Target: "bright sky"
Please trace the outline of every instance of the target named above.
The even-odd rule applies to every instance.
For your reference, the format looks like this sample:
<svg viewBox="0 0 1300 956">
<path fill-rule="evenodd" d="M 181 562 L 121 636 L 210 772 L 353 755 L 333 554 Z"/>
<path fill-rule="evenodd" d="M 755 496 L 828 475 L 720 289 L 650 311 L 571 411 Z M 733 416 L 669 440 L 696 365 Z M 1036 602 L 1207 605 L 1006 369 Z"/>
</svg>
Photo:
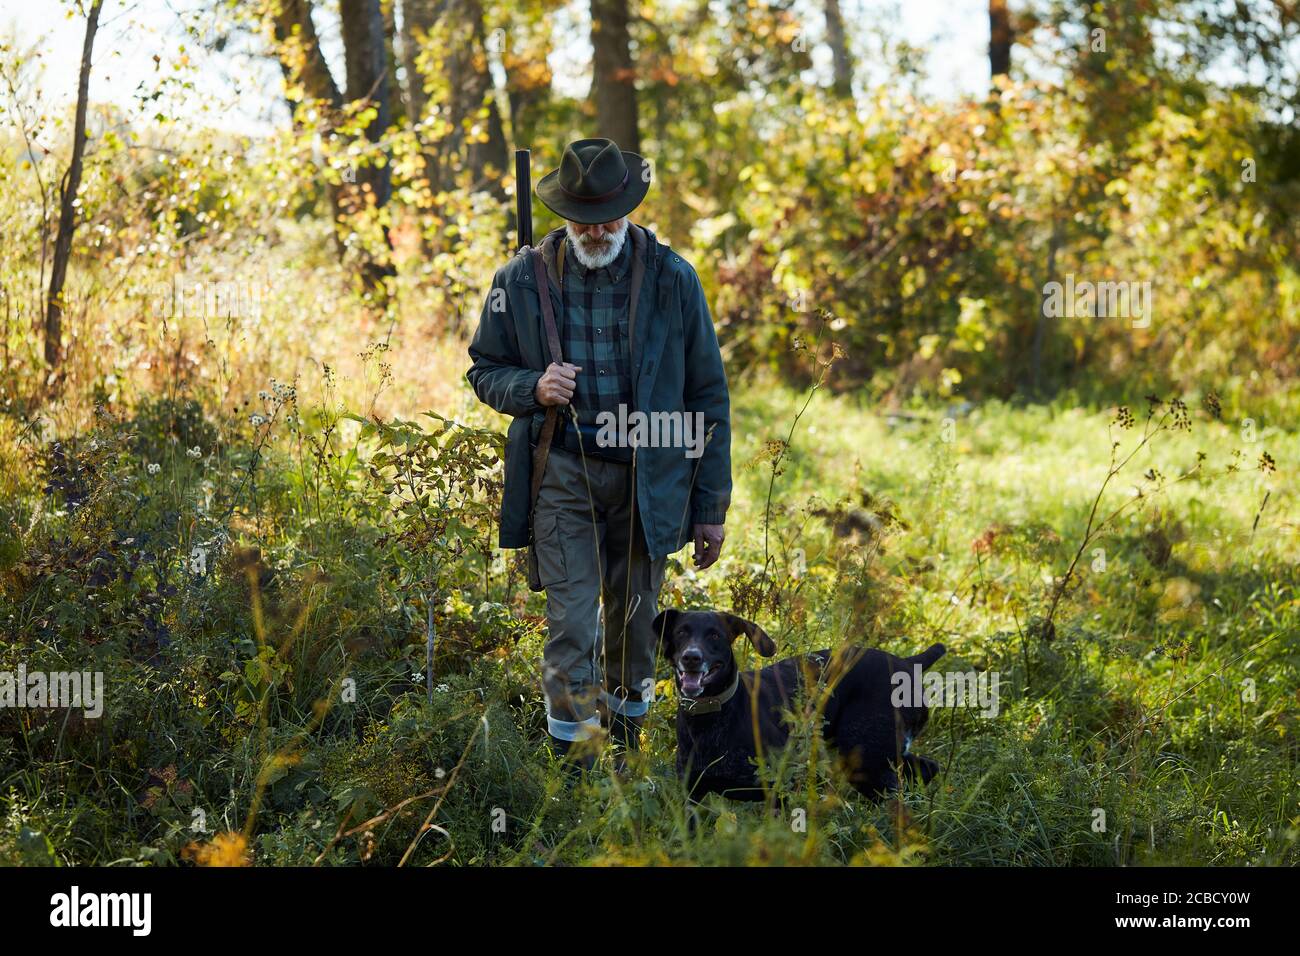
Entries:
<svg viewBox="0 0 1300 956">
<path fill-rule="evenodd" d="M 104 0 L 91 80 L 91 101 L 109 101 L 132 113 L 178 112 L 199 124 L 252 134 L 283 121 L 283 106 L 279 99 L 279 71 L 260 52 L 256 43 L 240 33 L 219 53 L 204 48 L 207 36 L 230 29 L 213 21 L 205 11 L 214 4 L 200 0 Z M 938 96 L 962 95 L 987 88 L 987 0 L 842 0 L 842 8 L 857 49 L 859 68 L 873 82 L 868 32 L 854 25 L 884 22 L 901 39 L 928 49 L 926 93 Z M 41 86 L 48 106 L 70 103 L 74 96 L 85 22 L 80 15 L 69 16 L 70 0 L 0 0 L 0 37 L 15 37 L 19 49 L 40 48 L 46 68 Z M 571 2 L 556 24 L 555 35 L 580 38 L 556 51 L 552 64 L 562 91 L 579 94 L 585 92 L 590 60 L 585 2 Z M 339 56 L 337 29 L 332 17 L 317 14 L 317 24 L 330 57 Z M 173 88 L 163 94 L 171 99 L 145 101 L 166 77 L 195 84 L 192 90 Z M 806 0 L 812 37 L 821 36 L 820 1 Z M 822 45 L 813 50 L 817 68 L 829 76 L 829 51 Z"/>
</svg>

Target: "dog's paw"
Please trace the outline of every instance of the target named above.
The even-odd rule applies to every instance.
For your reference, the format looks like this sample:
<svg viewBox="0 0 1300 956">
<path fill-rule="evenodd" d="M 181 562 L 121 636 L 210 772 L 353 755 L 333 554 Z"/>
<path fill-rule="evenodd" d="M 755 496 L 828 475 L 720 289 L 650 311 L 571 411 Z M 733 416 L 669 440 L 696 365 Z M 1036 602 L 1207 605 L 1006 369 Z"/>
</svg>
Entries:
<svg viewBox="0 0 1300 956">
<path fill-rule="evenodd" d="M 940 768 L 938 763 L 933 759 L 919 755 L 909 754 L 903 758 L 903 770 L 909 781 L 914 781 L 919 778 L 923 785 L 928 784 L 939 772 Z"/>
</svg>

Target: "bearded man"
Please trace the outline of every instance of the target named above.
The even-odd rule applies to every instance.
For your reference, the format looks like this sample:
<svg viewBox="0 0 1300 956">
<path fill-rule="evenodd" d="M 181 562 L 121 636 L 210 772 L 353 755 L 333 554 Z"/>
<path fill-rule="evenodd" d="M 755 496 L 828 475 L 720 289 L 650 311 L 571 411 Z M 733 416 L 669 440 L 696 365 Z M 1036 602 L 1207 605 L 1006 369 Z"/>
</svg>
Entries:
<svg viewBox="0 0 1300 956">
<path fill-rule="evenodd" d="M 536 195 L 566 223 L 497 270 L 469 350 L 468 380 L 481 401 L 513 419 L 508 431 L 499 544 L 504 548 L 530 547 L 530 585 L 546 592 L 547 638 L 543 654 L 543 690 L 552 749 L 578 766 L 591 766 L 593 753 L 573 743 L 597 736 L 602 723 L 622 755 L 637 748 L 641 724 L 653 698 L 657 636 L 652 629 L 667 557 L 693 542 L 695 568 L 706 569 L 719 559 L 731 490 L 729 394 L 721 354 L 703 289 L 693 266 L 629 217 L 650 188 L 649 163 L 606 138 L 581 139 L 565 147 L 559 167 L 539 180 Z"/>
</svg>

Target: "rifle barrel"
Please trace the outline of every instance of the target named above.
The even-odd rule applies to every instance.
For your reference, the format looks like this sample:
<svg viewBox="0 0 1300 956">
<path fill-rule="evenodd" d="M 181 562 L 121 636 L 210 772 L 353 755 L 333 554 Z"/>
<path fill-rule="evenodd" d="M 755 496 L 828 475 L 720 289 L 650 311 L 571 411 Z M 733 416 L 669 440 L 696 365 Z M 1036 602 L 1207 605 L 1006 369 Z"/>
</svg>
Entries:
<svg viewBox="0 0 1300 956">
<path fill-rule="evenodd" d="M 532 193 L 530 163 L 530 149 L 515 149 L 517 231 L 518 235 L 518 248 L 533 245 L 532 202 Z"/>
</svg>

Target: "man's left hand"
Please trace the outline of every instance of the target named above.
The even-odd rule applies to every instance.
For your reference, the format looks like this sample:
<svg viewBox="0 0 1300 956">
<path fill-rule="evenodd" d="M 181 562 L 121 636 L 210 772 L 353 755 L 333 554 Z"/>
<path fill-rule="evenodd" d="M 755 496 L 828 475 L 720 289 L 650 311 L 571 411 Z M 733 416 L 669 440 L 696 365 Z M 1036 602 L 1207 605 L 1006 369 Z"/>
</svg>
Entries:
<svg viewBox="0 0 1300 956">
<path fill-rule="evenodd" d="M 724 525 L 719 524 L 693 524 L 694 544 L 694 563 L 696 568 L 702 571 L 712 566 L 718 560 L 725 537 Z"/>
</svg>

